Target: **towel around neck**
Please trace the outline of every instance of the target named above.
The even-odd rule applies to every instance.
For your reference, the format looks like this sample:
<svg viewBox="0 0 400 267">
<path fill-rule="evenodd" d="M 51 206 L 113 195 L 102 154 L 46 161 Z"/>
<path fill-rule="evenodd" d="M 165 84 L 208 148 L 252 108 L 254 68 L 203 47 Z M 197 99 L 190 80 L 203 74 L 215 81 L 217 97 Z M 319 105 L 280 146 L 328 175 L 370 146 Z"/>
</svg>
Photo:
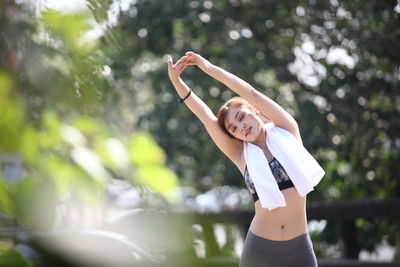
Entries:
<svg viewBox="0 0 400 267">
<path fill-rule="evenodd" d="M 271 153 L 281 164 L 291 179 L 295 187 L 301 196 L 307 195 L 317 185 L 324 175 L 324 171 L 309 152 L 304 147 L 292 134 L 285 130 L 276 126 L 272 122 L 266 123 L 266 143 L 268 148 Z M 249 174 L 253 182 L 263 208 L 270 210 L 280 207 L 286 207 L 285 199 L 271 171 L 267 160 L 262 149 L 260 147 L 249 142 L 244 142 L 244 156 Z"/>
</svg>

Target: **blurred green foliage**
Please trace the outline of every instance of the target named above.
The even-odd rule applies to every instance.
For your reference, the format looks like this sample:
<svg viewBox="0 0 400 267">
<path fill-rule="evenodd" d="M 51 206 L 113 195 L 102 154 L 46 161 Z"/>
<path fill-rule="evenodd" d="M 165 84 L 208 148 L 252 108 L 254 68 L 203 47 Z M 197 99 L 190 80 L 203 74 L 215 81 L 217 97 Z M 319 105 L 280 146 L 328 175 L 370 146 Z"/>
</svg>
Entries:
<svg viewBox="0 0 400 267">
<path fill-rule="evenodd" d="M 0 166 L 5 170 L 8 158 L 18 157 L 22 159 L 22 166 L 13 166 L 14 170 L 22 173 L 17 177 L 9 177 L 5 174 L 0 175 L 0 215 L 13 218 L 20 229 L 47 230 L 53 229 L 56 218 L 56 207 L 64 197 L 72 194 L 92 206 L 104 205 L 106 198 L 106 185 L 113 179 L 126 179 L 134 186 L 147 186 L 155 192 L 170 201 L 174 200 L 171 194 L 178 184 L 177 176 L 165 166 L 165 154 L 149 133 L 136 131 L 131 127 L 121 132 L 109 125 L 106 117 L 111 106 L 115 105 L 113 89 L 107 82 L 103 75 L 104 58 L 97 39 L 86 39 L 90 28 L 90 13 L 67 14 L 53 10 L 45 10 L 39 13 L 33 12 L 34 4 L 5 1 L 0 4 L 1 36 L 0 97 L 0 154 L 2 161 Z M 6 246 L 0 248 L 0 266 L 30 266 L 17 252 Z M 106 101 L 110 102 L 107 108 Z"/>
<path fill-rule="evenodd" d="M 12 250 L 8 250 L 10 251 L 5 251 L 4 253 L 0 253 L 0 266 L 5 267 L 11 267 L 9 266 L 16 267 L 29 267 L 34 266 L 30 263 L 22 256 L 17 252 Z"/>
</svg>

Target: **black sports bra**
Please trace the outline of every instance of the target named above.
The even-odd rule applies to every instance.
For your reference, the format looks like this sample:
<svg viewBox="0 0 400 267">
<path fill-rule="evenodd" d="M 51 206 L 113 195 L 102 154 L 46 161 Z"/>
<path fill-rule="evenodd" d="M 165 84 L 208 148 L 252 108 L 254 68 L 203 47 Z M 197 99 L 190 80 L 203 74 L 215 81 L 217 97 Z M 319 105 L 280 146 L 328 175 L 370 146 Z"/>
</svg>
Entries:
<svg viewBox="0 0 400 267">
<path fill-rule="evenodd" d="M 275 157 L 269 164 L 271 171 L 273 175 L 276 180 L 280 190 L 283 190 L 289 188 L 294 187 L 294 185 L 290 179 L 290 178 L 286 172 L 283 167 Z M 244 174 L 245 182 L 248 189 L 252 195 L 254 202 L 256 202 L 259 198 L 256 191 L 253 181 L 252 181 L 250 176 L 246 165 L 245 171 Z"/>
</svg>

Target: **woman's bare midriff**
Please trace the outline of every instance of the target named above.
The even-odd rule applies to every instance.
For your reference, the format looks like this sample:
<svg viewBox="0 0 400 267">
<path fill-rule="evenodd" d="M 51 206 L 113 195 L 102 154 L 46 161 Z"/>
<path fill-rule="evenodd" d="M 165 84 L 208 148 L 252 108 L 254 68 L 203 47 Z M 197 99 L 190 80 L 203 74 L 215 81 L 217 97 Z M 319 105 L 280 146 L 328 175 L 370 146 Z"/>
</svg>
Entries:
<svg viewBox="0 0 400 267">
<path fill-rule="evenodd" d="M 306 201 L 306 197 L 300 196 L 295 188 L 293 187 L 281 191 L 285 198 L 286 203 L 286 207 L 277 208 L 270 210 L 262 208 L 259 199 L 255 203 L 255 215 L 251 223 L 249 230 L 254 234 L 270 240 L 276 240 L 280 241 L 292 239 L 302 234 L 307 232 Z"/>
</svg>

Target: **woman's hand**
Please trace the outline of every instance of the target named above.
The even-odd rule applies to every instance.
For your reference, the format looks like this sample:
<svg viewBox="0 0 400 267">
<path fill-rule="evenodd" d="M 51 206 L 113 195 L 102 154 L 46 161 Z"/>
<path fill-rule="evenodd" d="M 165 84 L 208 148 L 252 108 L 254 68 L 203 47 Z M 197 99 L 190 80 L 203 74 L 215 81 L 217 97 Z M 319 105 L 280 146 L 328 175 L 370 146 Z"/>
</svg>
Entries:
<svg viewBox="0 0 400 267">
<path fill-rule="evenodd" d="M 198 66 L 201 70 L 205 72 L 207 68 L 211 65 L 210 62 L 205 59 L 200 55 L 190 51 L 185 53 L 185 56 L 184 56 L 177 61 L 176 64 L 181 64 L 181 63 L 186 65 L 194 65 Z"/>
<path fill-rule="evenodd" d="M 179 62 L 179 59 L 174 65 L 171 56 L 168 56 L 167 62 L 168 64 L 168 73 L 169 77 L 172 82 L 178 82 L 180 77 L 180 75 L 183 71 L 189 64 L 188 64 L 185 62 Z"/>
</svg>

